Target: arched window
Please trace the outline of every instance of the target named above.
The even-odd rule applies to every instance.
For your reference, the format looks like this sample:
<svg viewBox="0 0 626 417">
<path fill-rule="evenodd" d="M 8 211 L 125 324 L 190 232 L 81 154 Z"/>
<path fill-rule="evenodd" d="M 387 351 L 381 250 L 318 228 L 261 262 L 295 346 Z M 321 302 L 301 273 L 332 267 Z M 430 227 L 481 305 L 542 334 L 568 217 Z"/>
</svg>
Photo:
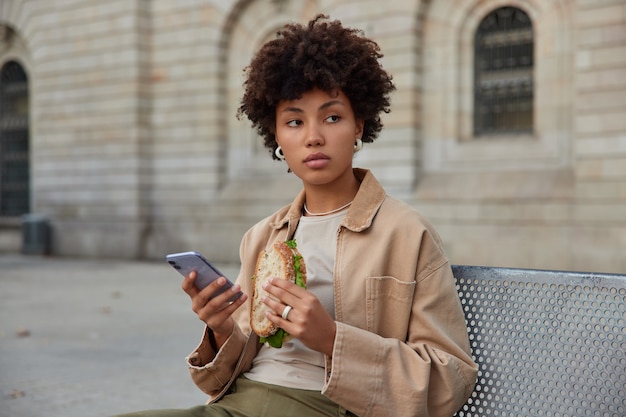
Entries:
<svg viewBox="0 0 626 417">
<path fill-rule="evenodd" d="M 29 136 L 28 115 L 28 83 L 27 76 L 21 65 L 14 61 L 9 61 L 3 65 L 0 71 L 0 216 L 18 216 L 30 212 Z"/>
<path fill-rule="evenodd" d="M 534 39 L 532 23 L 527 14 L 521 10 L 513 7 L 503 7 L 493 11 L 482 20 L 476 32 L 474 47 L 474 127 L 473 132 L 475 137 L 483 137 L 493 135 L 528 133 L 533 133 L 533 59 Z"/>
</svg>

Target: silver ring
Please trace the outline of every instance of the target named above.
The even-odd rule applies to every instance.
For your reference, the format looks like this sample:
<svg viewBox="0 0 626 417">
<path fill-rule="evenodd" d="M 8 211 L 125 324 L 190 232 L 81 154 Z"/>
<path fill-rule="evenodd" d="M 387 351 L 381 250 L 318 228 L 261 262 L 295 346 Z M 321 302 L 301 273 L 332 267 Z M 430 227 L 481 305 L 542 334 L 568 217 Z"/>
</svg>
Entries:
<svg viewBox="0 0 626 417">
<path fill-rule="evenodd" d="M 288 305 L 287 304 L 283 311 L 281 316 L 284 320 L 288 320 L 288 315 L 292 309 L 292 307 Z"/>
</svg>

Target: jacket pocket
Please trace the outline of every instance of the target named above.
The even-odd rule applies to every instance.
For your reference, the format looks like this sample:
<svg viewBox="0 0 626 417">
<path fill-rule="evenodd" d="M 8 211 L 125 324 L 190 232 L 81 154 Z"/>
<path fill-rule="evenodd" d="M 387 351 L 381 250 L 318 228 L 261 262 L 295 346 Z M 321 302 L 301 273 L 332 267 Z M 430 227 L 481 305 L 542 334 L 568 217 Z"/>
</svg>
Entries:
<svg viewBox="0 0 626 417">
<path fill-rule="evenodd" d="M 369 277 L 366 281 L 366 300 L 367 330 L 378 334 L 384 337 L 392 337 L 402 340 L 406 340 L 414 293 L 416 283 L 401 281 L 393 277 L 386 276 L 382 277 Z"/>
</svg>

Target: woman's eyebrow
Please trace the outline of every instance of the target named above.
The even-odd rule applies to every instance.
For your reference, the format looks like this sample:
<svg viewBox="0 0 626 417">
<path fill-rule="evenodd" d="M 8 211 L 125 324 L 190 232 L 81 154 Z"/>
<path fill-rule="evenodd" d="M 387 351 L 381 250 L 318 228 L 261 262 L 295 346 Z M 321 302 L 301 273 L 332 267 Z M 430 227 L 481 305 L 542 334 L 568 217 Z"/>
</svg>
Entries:
<svg viewBox="0 0 626 417">
<path fill-rule="evenodd" d="M 322 110 L 332 106 L 336 104 L 343 106 L 345 106 L 343 102 L 339 100 L 332 100 L 322 104 L 319 108 L 319 110 Z"/>
<path fill-rule="evenodd" d="M 293 106 L 294 107 L 287 107 L 282 110 L 281 109 L 281 113 L 292 112 L 303 113 L 303 111 L 301 108 Z"/>
<path fill-rule="evenodd" d="M 345 105 L 342 101 L 338 100 L 331 100 L 329 101 L 324 103 L 320 106 L 318 110 L 323 110 L 334 105 L 338 105 L 345 106 Z M 281 110 L 281 113 L 294 112 L 298 113 L 302 113 L 305 111 L 300 108 L 295 106 L 291 106 L 285 108 Z"/>
</svg>

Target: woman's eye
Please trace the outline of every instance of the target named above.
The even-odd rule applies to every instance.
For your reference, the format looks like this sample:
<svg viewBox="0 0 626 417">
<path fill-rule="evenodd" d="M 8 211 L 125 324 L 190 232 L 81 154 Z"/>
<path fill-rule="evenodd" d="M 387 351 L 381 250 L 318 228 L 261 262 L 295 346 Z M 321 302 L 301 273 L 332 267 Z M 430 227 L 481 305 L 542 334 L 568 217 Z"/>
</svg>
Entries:
<svg viewBox="0 0 626 417">
<path fill-rule="evenodd" d="M 336 115 L 332 115 L 328 117 L 327 118 L 326 120 L 331 123 L 335 123 L 339 121 L 340 120 L 340 116 Z"/>
<path fill-rule="evenodd" d="M 291 120 L 286 123 L 288 127 L 296 127 L 302 124 L 300 120 Z"/>
</svg>

